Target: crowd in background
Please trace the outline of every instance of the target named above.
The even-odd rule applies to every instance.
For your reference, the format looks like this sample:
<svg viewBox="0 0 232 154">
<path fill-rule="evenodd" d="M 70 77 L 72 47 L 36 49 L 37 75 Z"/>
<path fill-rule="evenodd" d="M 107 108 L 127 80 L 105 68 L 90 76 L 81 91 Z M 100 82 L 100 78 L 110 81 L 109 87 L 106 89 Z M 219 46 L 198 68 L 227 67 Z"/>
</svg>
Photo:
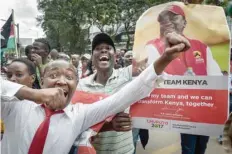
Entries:
<svg viewBox="0 0 232 154">
<path fill-rule="evenodd" d="M 77 70 L 79 77 L 79 78 L 83 78 L 92 74 L 96 72 L 95 67 L 92 63 L 91 58 L 91 54 L 87 53 L 81 54 L 70 54 L 63 52 L 59 52 L 55 49 L 52 49 L 49 54 L 47 51 L 42 51 L 42 53 L 41 54 L 40 50 L 32 45 L 28 45 L 27 47 L 26 45 L 24 52 L 25 52 L 25 56 L 21 56 L 23 57 L 20 59 L 25 59 L 29 60 L 34 63 L 37 73 L 38 77 L 43 73 L 37 71 L 41 71 L 41 67 L 48 63 L 48 62 L 59 59 L 62 59 L 69 62 L 74 65 Z M 116 48 L 114 69 L 118 69 L 121 68 L 126 67 L 132 64 L 132 62 L 133 54 L 131 50 L 127 51 L 129 50 L 122 48 L 124 49 L 117 49 Z M 8 66 L 16 59 L 17 59 L 15 54 L 10 54 L 6 53 L 5 56 L 5 62 L 6 63 L 1 66 L 2 74 L 3 78 L 5 76 L 6 78 L 6 71 Z M 48 44 L 47 40 L 42 38 L 43 39 L 38 39 L 34 41 L 36 42 L 43 42 L 46 44 Z"/>
</svg>

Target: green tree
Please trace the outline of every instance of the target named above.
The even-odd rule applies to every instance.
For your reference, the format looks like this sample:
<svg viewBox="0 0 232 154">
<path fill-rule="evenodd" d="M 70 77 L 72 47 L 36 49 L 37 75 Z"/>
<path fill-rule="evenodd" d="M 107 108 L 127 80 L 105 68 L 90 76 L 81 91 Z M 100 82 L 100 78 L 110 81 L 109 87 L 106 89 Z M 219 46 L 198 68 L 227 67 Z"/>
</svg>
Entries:
<svg viewBox="0 0 232 154">
<path fill-rule="evenodd" d="M 67 51 L 71 53 L 82 53 L 84 52 L 86 48 L 86 44 L 88 44 L 88 40 L 85 36 L 89 35 L 88 34 L 89 25 L 87 21 L 87 15 L 85 11 L 85 6 L 87 3 L 83 0 L 43 0 L 39 2 L 38 6 L 39 10 L 44 14 L 37 18 L 37 20 L 41 25 L 48 39 L 51 42 L 52 46 L 58 48 L 60 51 L 63 50 Z"/>
<path fill-rule="evenodd" d="M 126 48 L 129 48 L 131 40 L 130 33 L 134 33 L 136 22 L 140 16 L 145 11 L 150 7 L 153 5 L 155 5 L 163 3 L 170 1 L 171 0 L 92 0 L 92 9 L 90 9 L 89 15 L 89 19 L 90 23 L 96 26 L 101 30 L 99 31 L 105 32 L 111 35 L 112 38 L 115 39 L 115 37 L 120 31 L 125 33 L 127 38 L 126 43 Z"/>
</svg>

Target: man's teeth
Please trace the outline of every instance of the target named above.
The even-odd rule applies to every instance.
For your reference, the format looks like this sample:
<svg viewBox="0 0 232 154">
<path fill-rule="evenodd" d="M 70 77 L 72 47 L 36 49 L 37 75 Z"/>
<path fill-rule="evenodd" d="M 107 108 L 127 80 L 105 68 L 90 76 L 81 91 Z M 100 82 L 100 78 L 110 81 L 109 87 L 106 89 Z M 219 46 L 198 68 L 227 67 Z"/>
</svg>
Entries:
<svg viewBox="0 0 232 154">
<path fill-rule="evenodd" d="M 99 60 L 104 61 L 108 61 L 110 59 L 106 56 L 103 56 L 99 58 L 101 59 Z"/>
</svg>

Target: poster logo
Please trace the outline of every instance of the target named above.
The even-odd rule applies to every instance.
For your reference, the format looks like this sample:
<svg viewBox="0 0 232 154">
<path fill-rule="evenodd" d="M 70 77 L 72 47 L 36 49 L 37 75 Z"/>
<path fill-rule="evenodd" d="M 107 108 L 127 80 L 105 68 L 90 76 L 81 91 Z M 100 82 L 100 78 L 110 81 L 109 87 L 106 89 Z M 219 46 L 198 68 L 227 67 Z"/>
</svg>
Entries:
<svg viewBox="0 0 232 154">
<path fill-rule="evenodd" d="M 195 58 L 198 58 L 196 59 L 201 58 L 201 53 L 198 51 L 194 51 L 193 53 Z"/>
<path fill-rule="evenodd" d="M 168 125 L 168 122 L 167 121 L 159 120 L 147 119 L 147 123 L 151 124 L 151 127 L 154 128 L 164 128 L 164 126 Z"/>
<path fill-rule="evenodd" d="M 200 63 L 204 62 L 204 60 L 201 56 L 201 52 L 199 51 L 194 51 L 193 54 L 196 60 L 196 62 Z"/>
</svg>

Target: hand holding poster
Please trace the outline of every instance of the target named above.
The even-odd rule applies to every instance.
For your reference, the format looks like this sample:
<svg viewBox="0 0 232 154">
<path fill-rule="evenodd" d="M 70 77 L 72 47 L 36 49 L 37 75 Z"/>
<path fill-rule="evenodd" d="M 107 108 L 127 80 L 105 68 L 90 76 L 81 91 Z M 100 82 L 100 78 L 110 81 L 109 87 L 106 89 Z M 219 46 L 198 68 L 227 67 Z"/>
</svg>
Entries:
<svg viewBox="0 0 232 154">
<path fill-rule="evenodd" d="M 78 141 L 79 142 L 75 143 L 77 146 L 77 150 L 76 154 L 96 154 L 96 152 L 90 141 L 92 137 L 96 135 L 100 130 L 103 126 L 105 122 L 108 122 L 112 120 L 113 116 L 112 116 L 97 124 L 93 126 L 84 132 L 79 136 Z M 76 91 L 74 95 L 73 94 L 72 102 L 73 104 L 81 102 L 81 103 L 86 104 L 91 104 L 107 97 L 107 95 L 106 94 L 90 93 L 82 91 Z"/>
<path fill-rule="evenodd" d="M 146 11 L 139 19 L 136 26 L 135 39 L 133 51 L 134 51 L 134 66 L 139 67 L 138 64 L 142 66 L 141 61 L 149 65 L 159 58 L 164 52 L 166 47 L 165 36 L 171 32 L 175 32 L 185 37 L 190 43 L 191 47 L 168 65 L 164 72 L 169 75 L 162 85 L 152 92 L 148 98 L 142 100 L 131 108 L 131 113 L 133 117 L 134 126 L 140 128 L 146 128 L 151 129 L 177 131 L 183 133 L 205 135 L 216 135 L 222 132 L 223 126 L 228 114 L 228 76 L 223 76 L 222 72 L 229 72 L 229 48 L 230 42 L 229 35 L 229 31 L 223 9 L 219 7 L 202 5 L 187 5 L 175 2 L 155 6 Z"/>
</svg>

